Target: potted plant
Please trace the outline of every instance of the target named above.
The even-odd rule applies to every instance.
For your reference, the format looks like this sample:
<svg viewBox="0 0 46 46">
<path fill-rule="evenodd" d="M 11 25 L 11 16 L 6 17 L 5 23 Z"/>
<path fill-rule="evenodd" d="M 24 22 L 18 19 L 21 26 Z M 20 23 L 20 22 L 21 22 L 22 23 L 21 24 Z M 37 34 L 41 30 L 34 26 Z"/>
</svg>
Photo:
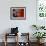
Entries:
<svg viewBox="0 0 46 46">
<path fill-rule="evenodd" d="M 37 42 L 40 43 L 42 43 L 39 41 L 43 38 L 46 38 L 43 36 L 46 36 L 45 34 L 46 34 L 45 32 L 35 32 L 33 35 L 37 38 Z"/>
</svg>

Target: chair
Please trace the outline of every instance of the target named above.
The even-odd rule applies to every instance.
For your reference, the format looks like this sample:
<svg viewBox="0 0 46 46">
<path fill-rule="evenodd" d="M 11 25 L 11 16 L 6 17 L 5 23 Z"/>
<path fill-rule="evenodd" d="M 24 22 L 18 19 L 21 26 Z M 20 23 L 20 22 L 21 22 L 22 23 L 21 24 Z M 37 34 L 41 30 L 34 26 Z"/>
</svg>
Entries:
<svg viewBox="0 0 46 46">
<path fill-rule="evenodd" d="M 19 42 L 19 46 L 30 46 L 29 37 L 29 33 L 21 33 L 22 41 L 24 39 L 28 39 L 25 41 Z"/>
</svg>

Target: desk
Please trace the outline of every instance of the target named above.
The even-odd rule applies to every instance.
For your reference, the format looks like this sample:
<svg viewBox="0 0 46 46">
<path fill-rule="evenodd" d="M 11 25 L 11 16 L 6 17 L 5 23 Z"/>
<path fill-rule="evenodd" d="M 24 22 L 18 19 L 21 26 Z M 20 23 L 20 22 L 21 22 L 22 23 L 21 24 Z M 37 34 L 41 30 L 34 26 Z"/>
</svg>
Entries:
<svg viewBox="0 0 46 46">
<path fill-rule="evenodd" d="M 8 44 L 7 40 L 8 36 L 7 38 L 8 35 L 9 37 L 12 36 L 17 36 L 17 44 L 14 46 L 18 46 L 18 34 L 17 33 L 15 34 L 6 33 L 5 36 L 5 46 L 7 46 L 7 42 Z"/>
<path fill-rule="evenodd" d="M 17 36 L 17 41 L 15 46 L 19 46 L 19 44 L 23 43 L 21 44 L 26 44 L 26 46 L 30 46 L 29 37 L 29 33 L 21 33 L 21 36 L 24 36 L 22 37 L 26 36 L 27 42 L 24 43 L 24 42 L 19 43 L 18 40 L 18 34 L 19 33 L 15 34 L 6 33 L 5 36 L 5 46 L 7 46 L 8 42 L 7 43 L 7 38 L 8 38 L 11 36 Z M 9 37 L 7 37 L 8 35 Z M 20 45 L 20 46 L 21 46 L 22 45 Z"/>
</svg>

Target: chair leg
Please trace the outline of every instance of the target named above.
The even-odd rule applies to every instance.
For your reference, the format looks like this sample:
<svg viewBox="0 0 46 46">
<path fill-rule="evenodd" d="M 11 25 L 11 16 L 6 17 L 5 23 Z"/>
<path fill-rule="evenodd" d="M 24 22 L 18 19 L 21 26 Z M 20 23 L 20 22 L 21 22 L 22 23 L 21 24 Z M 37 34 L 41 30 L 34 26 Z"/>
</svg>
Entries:
<svg viewBox="0 0 46 46">
<path fill-rule="evenodd" d="M 4 45 L 5 43 L 5 46 L 7 46 L 7 42 L 5 41 Z"/>
</svg>

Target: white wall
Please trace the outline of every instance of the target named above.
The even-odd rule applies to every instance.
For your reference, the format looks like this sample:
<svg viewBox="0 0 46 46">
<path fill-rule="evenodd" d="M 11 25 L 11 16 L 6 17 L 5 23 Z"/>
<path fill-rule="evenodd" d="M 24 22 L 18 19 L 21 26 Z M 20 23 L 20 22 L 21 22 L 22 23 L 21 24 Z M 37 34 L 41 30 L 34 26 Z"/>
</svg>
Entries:
<svg viewBox="0 0 46 46">
<path fill-rule="evenodd" d="M 9 32 L 11 31 L 9 30 L 8 29 L 12 27 L 17 27 L 15 26 L 19 27 L 19 31 L 22 32 L 29 32 L 30 34 L 30 36 L 32 36 L 32 32 L 33 32 L 31 28 L 32 23 L 33 24 L 36 24 L 36 0 L 0 0 L 0 34 L 4 34 L 2 33 L 10 31 Z M 10 20 L 10 7 L 26 7 L 26 20 Z"/>
</svg>

